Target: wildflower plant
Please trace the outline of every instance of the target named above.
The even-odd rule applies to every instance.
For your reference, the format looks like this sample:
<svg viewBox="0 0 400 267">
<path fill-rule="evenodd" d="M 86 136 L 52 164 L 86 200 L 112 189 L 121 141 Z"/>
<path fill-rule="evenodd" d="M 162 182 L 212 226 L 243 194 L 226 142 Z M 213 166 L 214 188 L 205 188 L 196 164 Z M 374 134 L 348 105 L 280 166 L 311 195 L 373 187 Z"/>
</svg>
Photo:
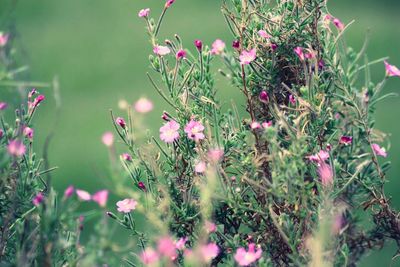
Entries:
<svg viewBox="0 0 400 267">
<path fill-rule="evenodd" d="M 149 58 L 152 72 L 147 74 L 150 82 L 169 107 L 161 116 L 159 136 L 148 136 L 145 147 L 140 145 L 135 120 L 142 115 L 133 115 L 130 107 L 125 118 L 112 116 L 116 132 L 126 146 L 129 157 L 121 156 L 122 164 L 136 187 L 122 190 L 127 198 L 117 203 L 119 214 L 108 212 L 110 217 L 131 230 L 139 245 L 137 256 L 126 261 L 134 267 L 138 261 L 145 265 L 215 266 L 220 264 L 246 266 L 354 266 L 367 251 L 380 248 L 388 239 L 399 242 L 398 213 L 392 208 L 384 190 L 389 163 L 385 161 L 387 140 L 386 135 L 375 129 L 373 115 L 377 103 L 390 95 L 381 95 L 387 78 L 400 75 L 398 69 L 382 59 L 368 61 L 364 47 L 359 53 L 347 47 L 344 37 L 349 26 L 330 14 L 325 0 L 281 1 L 227 0 L 222 3 L 223 15 L 232 34 L 232 40 L 225 41 L 218 39 L 208 47 L 200 39 L 185 44 L 178 34 L 165 41 L 158 38 L 164 17 L 177 3 L 166 1 L 159 18 L 155 21 L 149 8 L 141 10 L 137 15 L 145 21 L 153 52 Z M 220 72 L 232 86 L 230 90 L 238 90 L 243 93 L 246 115 L 242 116 L 235 103 L 225 111 L 226 101 L 216 98 L 217 90 L 211 66 L 218 59 L 226 65 Z M 370 77 L 370 65 L 381 64 L 387 68 L 380 82 L 373 82 Z M 134 213 L 143 214 L 146 227 L 136 226 Z M 373 224 L 366 229 L 361 217 Z"/>
</svg>

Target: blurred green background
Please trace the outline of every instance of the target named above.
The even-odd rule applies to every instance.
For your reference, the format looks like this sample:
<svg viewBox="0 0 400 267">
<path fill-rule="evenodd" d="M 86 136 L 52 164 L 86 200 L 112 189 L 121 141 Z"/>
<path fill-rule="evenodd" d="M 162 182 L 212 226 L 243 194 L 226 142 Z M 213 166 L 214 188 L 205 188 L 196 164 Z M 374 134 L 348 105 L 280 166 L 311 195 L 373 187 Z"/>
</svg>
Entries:
<svg viewBox="0 0 400 267">
<path fill-rule="evenodd" d="M 112 129 L 109 114 L 110 107 L 118 111 L 117 103 L 122 98 L 132 103 L 141 96 L 146 96 L 154 100 L 157 108 L 147 116 L 145 122 L 156 134 L 161 123 L 160 114 L 166 107 L 147 81 L 145 73 L 149 70 L 147 56 L 152 50 L 144 29 L 145 23 L 137 17 L 137 13 L 141 8 L 150 7 L 153 15 L 158 15 L 165 1 L 159 0 L 21 0 L 13 1 L 15 7 L 3 25 L 11 21 L 17 32 L 16 42 L 24 63 L 30 66 L 29 78 L 38 81 L 51 81 L 56 74 L 60 82 L 62 105 L 60 116 L 56 116 L 54 111 L 55 103 L 50 89 L 41 89 L 49 98 L 41 107 L 36 120 L 37 149 L 43 148 L 45 137 L 51 130 L 57 120 L 57 129 L 49 151 L 51 164 L 60 168 L 53 174 L 56 188 L 63 189 L 71 183 L 90 191 L 104 188 L 107 180 L 108 157 L 106 148 L 101 144 L 101 136 L 104 131 Z M 347 23 L 355 18 L 355 22 L 347 34 L 348 44 L 359 49 L 363 43 L 367 29 L 371 30 L 371 39 L 368 51 L 369 59 L 374 59 L 389 55 L 391 63 L 400 66 L 400 0 L 334 0 L 329 3 L 331 13 Z M 179 33 L 188 48 L 193 49 L 193 39 L 201 39 L 208 44 L 219 37 L 228 43 L 232 41 L 220 11 L 220 0 L 177 0 L 167 15 L 161 31 L 161 38 L 172 38 L 174 33 Z M 388 194 L 392 195 L 395 206 L 400 209 L 400 164 L 398 156 L 400 152 L 400 126 L 398 116 L 400 109 L 400 98 L 391 98 L 381 103 L 376 114 L 377 128 L 391 134 L 390 160 L 393 164 L 388 176 L 391 180 L 387 187 Z M 396 253 L 394 247 L 389 247 L 381 251 L 372 253 L 360 266 L 389 266 L 391 257 Z M 242 99 L 237 90 L 223 82 L 223 78 L 217 76 L 220 95 L 227 103 L 232 97 L 238 101 Z M 399 91 L 400 79 L 392 78 L 387 85 L 384 92 Z M 384 66 L 380 64 L 373 68 L 373 78 L 377 81 L 384 76 Z M 0 2 L 0 12 L 8 14 L 6 9 Z M 400 266 L 399 262 L 392 266 Z"/>
</svg>

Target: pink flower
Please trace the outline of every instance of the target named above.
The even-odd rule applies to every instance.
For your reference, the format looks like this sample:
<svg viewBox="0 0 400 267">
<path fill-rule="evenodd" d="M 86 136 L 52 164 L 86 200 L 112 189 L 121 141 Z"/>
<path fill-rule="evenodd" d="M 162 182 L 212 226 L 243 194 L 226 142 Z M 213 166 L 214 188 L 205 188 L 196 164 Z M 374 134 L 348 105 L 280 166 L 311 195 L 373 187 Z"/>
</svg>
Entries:
<svg viewBox="0 0 400 267">
<path fill-rule="evenodd" d="M 339 141 L 340 144 L 349 145 L 352 143 L 353 139 L 351 136 L 342 136 Z"/>
<path fill-rule="evenodd" d="M 218 39 L 217 40 L 216 39 L 212 45 L 211 53 L 215 55 L 219 55 L 223 53 L 226 46 L 224 42 L 222 40 Z"/>
<path fill-rule="evenodd" d="M 289 101 L 292 105 L 296 105 L 296 99 L 291 93 L 289 96 Z"/>
<path fill-rule="evenodd" d="M 134 106 L 135 110 L 140 113 L 147 113 L 153 110 L 153 103 L 148 99 L 144 97 L 143 97 L 136 101 L 136 102 Z"/>
<path fill-rule="evenodd" d="M 42 203 L 44 199 L 44 196 L 40 191 L 33 199 L 32 201 L 33 205 L 38 206 Z"/>
<path fill-rule="evenodd" d="M 242 65 L 247 65 L 251 63 L 251 62 L 255 60 L 256 56 L 256 49 L 254 48 L 249 51 L 243 50 L 240 56 L 239 57 L 241 66 Z"/>
<path fill-rule="evenodd" d="M 332 169 L 330 165 L 325 163 L 326 162 L 323 162 L 319 165 L 318 170 L 318 174 L 320 178 L 323 185 L 326 186 L 331 185 L 333 182 L 333 173 Z"/>
<path fill-rule="evenodd" d="M 198 173 L 204 173 L 206 170 L 207 166 L 205 162 L 204 161 L 200 161 L 196 163 L 195 166 L 195 172 Z"/>
<path fill-rule="evenodd" d="M 136 209 L 137 203 L 138 202 L 133 199 L 123 199 L 125 200 L 118 201 L 116 204 L 118 208 L 116 209 L 120 212 L 127 213 L 131 212 L 131 211 Z"/>
<path fill-rule="evenodd" d="M 381 156 L 386 158 L 387 157 L 387 153 L 385 149 L 386 148 L 381 147 L 377 144 L 372 144 L 371 146 L 374 152 L 377 156 Z"/>
<path fill-rule="evenodd" d="M 143 9 L 139 11 L 138 16 L 141 17 L 148 17 L 150 12 L 150 8 L 145 8 L 147 9 Z"/>
<path fill-rule="evenodd" d="M 176 57 L 178 60 L 186 57 L 186 51 L 182 49 L 181 49 L 177 51 L 176 56 Z"/>
<path fill-rule="evenodd" d="M 336 28 L 341 31 L 345 28 L 345 26 L 338 18 L 334 18 L 332 21 Z"/>
<path fill-rule="evenodd" d="M 294 51 L 301 61 L 304 61 L 305 60 L 305 56 L 303 50 L 303 48 L 301 47 L 296 47 L 294 50 Z"/>
<path fill-rule="evenodd" d="M 9 39 L 9 35 L 4 33 L 0 32 L 0 47 L 4 47 L 7 43 Z"/>
<path fill-rule="evenodd" d="M 258 32 L 259 36 L 260 36 L 267 39 L 271 38 L 271 34 L 270 36 L 265 30 L 259 30 Z"/>
<path fill-rule="evenodd" d="M 270 48 L 271 46 L 272 51 L 275 51 L 278 47 L 278 45 L 274 43 L 271 43 Z"/>
<path fill-rule="evenodd" d="M 386 75 L 390 77 L 392 76 L 396 76 L 400 77 L 400 71 L 396 66 L 392 65 L 391 65 L 386 61 L 384 61 L 386 71 Z"/>
<path fill-rule="evenodd" d="M 258 122 L 253 122 L 250 124 L 250 128 L 253 130 L 260 129 L 261 128 L 261 124 Z"/>
<path fill-rule="evenodd" d="M 184 238 L 181 238 L 177 241 L 175 243 L 175 248 L 179 250 L 183 250 L 185 249 L 185 245 L 188 240 L 188 238 L 186 237 L 182 237 Z"/>
<path fill-rule="evenodd" d="M 214 163 L 216 163 L 220 161 L 223 157 L 224 155 L 224 151 L 223 149 L 215 148 L 214 149 L 210 149 L 207 154 L 210 161 Z"/>
<path fill-rule="evenodd" d="M 125 129 L 126 127 L 126 123 L 124 119 L 120 117 L 117 117 L 115 121 L 115 123 L 119 125 L 121 128 Z"/>
<path fill-rule="evenodd" d="M 263 128 L 266 129 L 272 126 L 273 124 L 273 122 L 271 121 L 267 121 L 269 122 L 263 122 L 262 125 Z"/>
<path fill-rule="evenodd" d="M 141 190 L 146 191 L 146 187 L 144 183 L 140 181 L 139 183 L 138 181 L 138 186 Z"/>
<path fill-rule="evenodd" d="M 26 148 L 22 141 L 16 140 L 11 140 L 8 145 L 7 148 L 8 153 L 12 156 L 18 157 L 22 157 L 25 153 L 26 152 Z"/>
<path fill-rule="evenodd" d="M 160 46 L 158 45 L 153 48 L 153 52 L 157 55 L 162 56 L 168 55 L 171 51 L 170 50 L 167 46 Z"/>
<path fill-rule="evenodd" d="M 143 264 L 147 265 L 151 265 L 156 263 L 159 259 L 159 255 L 158 254 L 153 248 L 149 247 L 142 252 L 140 256 L 140 260 L 141 260 Z"/>
<path fill-rule="evenodd" d="M 104 145 L 108 147 L 112 147 L 112 146 L 114 142 L 114 136 L 112 132 L 105 132 L 102 137 L 102 141 Z"/>
<path fill-rule="evenodd" d="M 131 155 L 130 155 L 127 153 L 123 153 L 121 156 L 121 158 L 125 161 L 132 162 L 132 158 Z"/>
<path fill-rule="evenodd" d="M 4 132 L 1 128 L 0 131 L 0 139 L 4 136 Z"/>
<path fill-rule="evenodd" d="M 108 198 L 108 194 L 109 194 L 108 190 L 101 190 L 97 192 L 92 196 L 92 200 L 99 204 L 100 207 L 105 207 L 107 203 Z"/>
<path fill-rule="evenodd" d="M 78 189 L 75 191 L 79 200 L 83 201 L 87 201 L 91 200 L 91 196 L 89 192 L 82 190 Z"/>
<path fill-rule="evenodd" d="M 31 99 L 37 92 L 36 88 L 35 88 L 31 89 L 31 90 L 28 94 L 28 98 Z"/>
<path fill-rule="evenodd" d="M 216 224 L 210 221 L 205 221 L 205 228 L 207 232 L 208 233 L 212 233 L 216 232 L 217 228 Z"/>
<path fill-rule="evenodd" d="M 0 102 L 0 110 L 5 110 L 8 106 L 9 105 L 5 102 Z"/>
<path fill-rule="evenodd" d="M 33 139 L 34 131 L 33 129 L 29 127 L 25 127 L 23 131 L 24 136 L 31 140 Z"/>
<path fill-rule="evenodd" d="M 166 143 L 172 143 L 176 140 L 178 140 L 180 136 L 178 131 L 180 128 L 180 124 L 173 120 L 171 120 L 166 123 L 160 129 L 160 139 Z"/>
<path fill-rule="evenodd" d="M 329 157 L 329 153 L 326 151 L 322 150 L 321 149 L 318 153 L 307 157 L 311 161 L 318 163 L 326 161 Z"/>
<path fill-rule="evenodd" d="M 175 1 L 176 0 L 168 0 L 165 5 L 165 8 L 169 8 Z"/>
<path fill-rule="evenodd" d="M 242 247 L 237 249 L 237 250 L 234 256 L 235 261 L 237 262 L 239 266 L 247 266 L 255 262 L 261 258 L 262 254 L 262 250 L 261 248 L 255 249 L 256 247 L 254 243 L 250 243 L 248 247 L 248 251 L 247 251 Z"/>
<path fill-rule="evenodd" d="M 204 132 L 203 134 L 204 128 L 204 127 L 201 122 L 196 121 L 192 119 L 187 125 L 186 125 L 184 130 L 188 137 L 188 138 L 197 142 L 200 140 L 203 140 L 205 137 Z"/>
<path fill-rule="evenodd" d="M 75 191 L 74 187 L 71 185 L 69 186 L 68 186 L 64 192 L 64 197 L 67 198 L 71 197 Z"/>
<path fill-rule="evenodd" d="M 195 39 L 194 44 L 199 52 L 202 50 L 203 44 L 201 40 L 196 40 Z"/>
<path fill-rule="evenodd" d="M 159 239 L 157 243 L 157 249 L 160 255 L 167 257 L 172 260 L 175 260 L 177 256 L 177 254 L 174 241 L 170 237 L 166 236 Z"/>
<path fill-rule="evenodd" d="M 259 95 L 259 97 L 260 101 L 266 104 L 269 102 L 269 96 L 267 92 L 268 91 L 261 91 Z"/>
<path fill-rule="evenodd" d="M 219 247 L 214 243 L 209 243 L 209 244 L 201 246 L 200 249 L 200 253 L 204 262 L 208 263 L 217 256 L 218 256 L 219 252 Z"/>
</svg>

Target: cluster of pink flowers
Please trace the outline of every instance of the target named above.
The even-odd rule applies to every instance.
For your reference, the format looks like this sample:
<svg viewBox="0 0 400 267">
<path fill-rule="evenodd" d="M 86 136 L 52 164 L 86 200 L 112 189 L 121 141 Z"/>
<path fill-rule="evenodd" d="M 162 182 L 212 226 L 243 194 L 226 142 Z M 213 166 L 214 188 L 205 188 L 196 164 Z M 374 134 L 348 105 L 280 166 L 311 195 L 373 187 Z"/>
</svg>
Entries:
<svg viewBox="0 0 400 267">
<path fill-rule="evenodd" d="M 180 128 L 180 124 L 173 120 L 168 120 L 160 129 L 160 139 L 166 143 L 172 143 L 180 138 L 179 130 Z M 197 142 L 204 139 L 205 137 L 204 132 L 203 134 L 204 128 L 204 127 L 201 122 L 191 119 L 187 124 L 184 129 L 184 131 L 187 135 L 188 138 Z"/>
<path fill-rule="evenodd" d="M 102 190 L 98 191 L 92 195 L 88 192 L 84 190 L 79 189 L 75 189 L 73 186 L 69 186 L 64 192 L 64 198 L 68 198 L 73 195 L 74 191 L 75 192 L 79 200 L 84 201 L 91 201 L 91 200 L 95 202 L 101 207 L 105 207 L 107 204 L 108 197 L 109 193 L 108 190 Z"/>
</svg>

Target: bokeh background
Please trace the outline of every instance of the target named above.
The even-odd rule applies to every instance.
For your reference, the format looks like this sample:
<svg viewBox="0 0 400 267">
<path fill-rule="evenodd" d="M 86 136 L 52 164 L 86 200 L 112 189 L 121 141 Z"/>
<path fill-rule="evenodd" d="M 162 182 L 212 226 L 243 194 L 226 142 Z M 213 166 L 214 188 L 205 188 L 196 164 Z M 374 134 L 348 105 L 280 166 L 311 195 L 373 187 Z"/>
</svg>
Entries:
<svg viewBox="0 0 400 267">
<path fill-rule="evenodd" d="M 149 69 L 147 58 L 152 50 L 144 30 L 145 22 L 137 17 L 137 11 L 145 7 L 150 7 L 153 13 L 158 15 L 165 1 L 159 0 L 30 0 L 10 1 L 7 5 L 1 0 L 0 4 L 1 26 L 11 27 L 15 29 L 17 46 L 22 62 L 30 67 L 28 79 L 40 81 L 51 81 L 56 75 L 59 80 L 61 92 L 61 109 L 59 115 L 55 112 L 55 102 L 50 89 L 41 89 L 49 97 L 36 118 L 37 137 L 36 148 L 41 149 L 47 134 L 56 126 L 55 135 L 49 150 L 51 165 L 60 167 L 53 175 L 55 186 L 62 191 L 70 183 L 90 191 L 105 187 L 109 163 L 107 151 L 101 142 L 101 135 L 107 130 L 112 130 L 109 113 L 110 108 L 118 110 L 118 100 L 125 99 L 131 104 L 142 95 L 154 100 L 156 108 L 152 113 L 146 116 L 145 124 L 156 134 L 161 123 L 160 114 L 166 106 L 154 91 L 146 78 L 145 74 Z M 361 47 L 368 29 L 371 37 L 368 54 L 370 60 L 389 56 L 391 64 L 400 65 L 400 0 L 332 0 L 329 4 L 331 13 L 347 23 L 354 19 L 355 23 L 346 34 L 348 44 L 357 49 Z M 194 39 L 201 39 L 208 44 L 219 37 L 228 43 L 232 41 L 220 11 L 220 0 L 177 0 L 166 17 L 161 33 L 161 38 L 173 38 L 173 34 L 179 33 L 187 47 L 193 48 L 192 44 Z M 377 127 L 391 135 L 390 159 L 393 164 L 388 174 L 390 181 L 387 187 L 388 194 L 392 195 L 394 205 L 400 209 L 400 158 L 400 125 L 399 121 L 400 107 L 400 98 L 390 98 L 381 103 L 376 114 Z M 389 266 L 392 257 L 395 253 L 395 247 L 391 246 L 370 255 L 362 261 L 361 266 Z M 228 102 L 232 98 L 238 101 L 243 100 L 238 91 L 225 83 L 222 77 L 217 76 L 217 84 L 221 97 Z M 400 79 L 392 78 L 385 87 L 385 93 L 400 91 Z M 384 76 L 384 68 L 382 63 L 373 68 L 372 75 L 376 82 Z M 0 98 L 3 93 L 9 95 L 10 92 L 0 92 Z M 392 266 L 400 266 L 399 262 Z"/>
</svg>

